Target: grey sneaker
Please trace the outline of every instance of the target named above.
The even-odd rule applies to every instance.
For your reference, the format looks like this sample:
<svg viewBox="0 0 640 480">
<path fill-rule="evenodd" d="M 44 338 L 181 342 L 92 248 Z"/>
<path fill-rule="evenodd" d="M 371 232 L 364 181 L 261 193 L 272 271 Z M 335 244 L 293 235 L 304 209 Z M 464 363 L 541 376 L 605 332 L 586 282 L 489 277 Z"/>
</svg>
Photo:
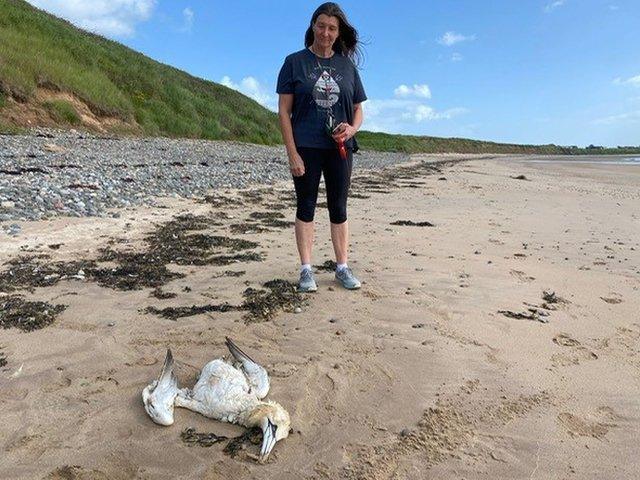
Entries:
<svg viewBox="0 0 640 480">
<path fill-rule="evenodd" d="M 313 272 L 309 269 L 304 269 L 300 274 L 300 278 L 298 284 L 298 292 L 313 292 L 317 291 L 317 285 L 315 281 Z"/>
<path fill-rule="evenodd" d="M 347 267 L 335 272 L 335 279 L 342 284 L 343 287 L 350 290 L 359 289 L 361 285 L 360 281 L 354 276 L 352 270 Z"/>
</svg>

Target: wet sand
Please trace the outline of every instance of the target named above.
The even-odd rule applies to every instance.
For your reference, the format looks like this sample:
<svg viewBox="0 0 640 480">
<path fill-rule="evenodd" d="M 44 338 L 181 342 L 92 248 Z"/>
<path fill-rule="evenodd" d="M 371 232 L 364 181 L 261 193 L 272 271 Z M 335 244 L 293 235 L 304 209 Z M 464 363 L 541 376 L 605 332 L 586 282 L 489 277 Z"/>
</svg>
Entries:
<svg viewBox="0 0 640 480">
<path fill-rule="evenodd" d="M 330 272 L 318 271 L 319 292 L 279 303 L 269 296 L 274 315 L 253 318 L 245 307 L 166 319 L 156 312 L 168 307 L 244 306 L 247 288 L 270 291 L 262 285 L 274 279 L 297 280 L 297 257 L 291 228 L 271 221 L 279 217 L 254 213 L 279 211 L 287 222 L 295 215 L 288 184 L 247 193 L 230 190 L 205 203 L 171 199 L 163 207 L 123 210 L 121 219 L 73 218 L 22 224 L 21 237 L 0 239 L 2 263 L 25 255 L 34 266 L 21 286 L 0 271 L 0 282 L 6 290 L 0 304 L 13 297 L 67 306 L 48 326 L 27 333 L 16 328 L 0 329 L 0 395 L 0 478 L 99 479 L 157 478 L 400 479 L 448 478 L 455 479 L 570 479 L 637 478 L 640 473 L 639 421 L 640 365 L 640 166 L 528 163 L 523 158 L 476 159 L 433 167 L 417 155 L 413 165 L 382 172 L 370 172 L 355 179 L 350 209 L 352 240 L 351 265 L 364 282 L 362 290 L 350 293 L 337 287 Z M 225 442 L 206 447 L 182 442 L 180 433 L 187 428 L 234 437 L 245 431 L 178 408 L 173 427 L 156 426 L 145 414 L 139 392 L 158 375 L 167 346 L 173 349 L 180 386 L 191 386 L 201 365 L 225 353 L 224 336 L 229 336 L 269 370 L 273 381 L 270 396 L 292 413 L 291 437 L 277 444 L 269 463 L 260 466 L 249 456 L 260 448 L 248 442 L 233 458 L 224 452 Z M 37 266 L 100 258 L 100 249 L 153 254 L 151 238 L 164 223 L 188 213 L 185 235 L 208 235 L 193 244 L 195 261 L 167 251 L 161 266 L 180 276 L 150 287 L 148 270 L 124 270 L 131 257 L 98 262 L 73 278 L 38 277 Z M 228 263 L 212 260 L 237 253 L 225 243 L 210 241 L 213 236 L 245 239 L 259 244 L 240 251 L 257 253 L 263 259 Z M 326 210 L 317 212 L 315 266 L 332 259 Z M 107 267 L 126 278 L 128 287 L 102 281 Z M 28 279 L 49 283 L 28 290 Z"/>
</svg>

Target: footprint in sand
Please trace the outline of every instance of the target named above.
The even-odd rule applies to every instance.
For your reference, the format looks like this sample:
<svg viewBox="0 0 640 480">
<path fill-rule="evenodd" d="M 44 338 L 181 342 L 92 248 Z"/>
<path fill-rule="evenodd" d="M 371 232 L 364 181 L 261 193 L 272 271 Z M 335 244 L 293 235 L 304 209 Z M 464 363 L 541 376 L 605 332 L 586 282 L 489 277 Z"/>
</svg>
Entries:
<svg viewBox="0 0 640 480">
<path fill-rule="evenodd" d="M 546 393 L 542 392 L 533 395 L 510 398 L 502 395 L 502 400 L 495 401 L 500 395 L 487 395 L 487 390 L 476 380 L 466 381 L 455 393 L 442 395 L 433 407 L 426 409 L 421 417 L 412 428 L 403 429 L 396 435 L 390 436 L 381 442 L 374 439 L 368 443 L 349 443 L 343 449 L 343 457 L 345 464 L 340 478 L 386 479 L 393 478 L 405 478 L 400 466 L 409 458 L 419 458 L 424 475 L 419 478 L 429 478 L 426 470 L 452 457 L 471 453 L 485 459 L 494 451 L 493 460 L 500 461 L 504 456 L 504 452 L 496 452 L 497 448 L 493 444 L 490 448 L 477 450 L 479 432 L 489 428 L 501 428 L 515 419 L 525 417 L 533 411 L 549 404 L 550 399 Z M 333 471 L 331 478 L 339 477 Z"/>
<path fill-rule="evenodd" d="M 379 289 L 372 287 L 367 288 L 367 289 L 362 291 L 361 294 L 362 295 L 374 301 L 376 301 L 387 296 L 381 289 Z"/>
<path fill-rule="evenodd" d="M 580 344 L 577 340 L 573 339 L 567 335 L 563 334 L 560 334 L 555 337 L 554 336 L 553 342 L 557 344 L 562 346 L 566 346 L 570 347 L 579 346 Z"/>
<path fill-rule="evenodd" d="M 613 296 L 607 297 L 599 297 L 605 302 L 611 304 L 618 304 L 623 302 L 623 300 L 617 296 L 619 295 L 614 293 Z"/>
<path fill-rule="evenodd" d="M 604 438 L 611 428 L 618 427 L 612 420 L 616 420 L 617 416 L 611 408 L 606 406 L 598 408 L 595 414 L 591 415 L 586 419 L 568 412 L 562 412 L 558 414 L 558 420 L 560 424 L 571 437 L 591 437 L 596 439 L 600 439 Z"/>
<path fill-rule="evenodd" d="M 529 283 L 535 280 L 535 277 L 527 275 L 525 272 L 517 270 L 511 270 L 510 273 L 513 276 L 518 280 L 524 283 Z"/>
<path fill-rule="evenodd" d="M 635 352 L 640 353 L 640 346 L 638 343 L 640 339 L 640 324 L 636 323 L 632 323 L 627 327 L 618 327 L 617 330 L 616 340 L 622 344 L 626 347 L 631 350 L 635 350 Z"/>
<path fill-rule="evenodd" d="M 617 327 L 615 335 L 612 337 L 600 340 L 606 350 L 607 354 L 620 358 L 624 361 L 636 368 L 640 369 L 640 323 L 632 323 L 623 327 Z"/>
<path fill-rule="evenodd" d="M 598 358 L 597 354 L 585 347 L 577 340 L 572 338 L 567 334 L 560 333 L 553 338 L 553 342 L 558 346 L 570 348 L 569 353 L 557 353 L 551 356 L 552 365 L 557 367 L 560 366 L 579 365 L 582 361 L 593 360 Z"/>
<path fill-rule="evenodd" d="M 268 366 L 268 370 L 271 377 L 284 378 L 288 377 L 292 375 L 298 371 L 298 366 L 292 363 L 283 362 L 281 363 Z"/>
<path fill-rule="evenodd" d="M 106 474 L 98 470 L 87 470 L 82 467 L 75 465 L 74 466 L 66 465 L 53 470 L 46 478 L 46 480 L 62 480 L 91 479 L 100 480 L 108 478 Z"/>
<path fill-rule="evenodd" d="M 326 368 L 322 367 L 316 363 L 312 363 L 303 369 L 298 370 L 302 377 L 296 382 L 300 385 L 307 386 L 297 391 L 297 398 L 293 403 L 293 409 L 296 413 L 296 417 L 300 419 L 305 419 L 300 426 L 301 430 L 305 431 L 310 435 L 317 433 L 320 426 L 329 424 L 336 419 L 331 409 L 336 403 L 338 396 L 342 396 L 343 392 L 336 392 L 336 382 L 333 377 L 329 375 Z"/>
</svg>

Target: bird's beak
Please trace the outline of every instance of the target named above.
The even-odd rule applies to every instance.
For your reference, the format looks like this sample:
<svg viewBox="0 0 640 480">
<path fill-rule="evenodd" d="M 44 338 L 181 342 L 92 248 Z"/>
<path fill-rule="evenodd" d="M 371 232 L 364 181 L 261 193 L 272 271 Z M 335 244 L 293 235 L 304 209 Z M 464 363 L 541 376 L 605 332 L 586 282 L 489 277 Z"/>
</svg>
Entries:
<svg viewBox="0 0 640 480">
<path fill-rule="evenodd" d="M 276 431 L 277 427 L 269 420 L 267 420 L 267 424 L 265 429 L 263 431 L 263 441 L 259 458 L 260 462 L 265 462 L 276 443 Z"/>
</svg>

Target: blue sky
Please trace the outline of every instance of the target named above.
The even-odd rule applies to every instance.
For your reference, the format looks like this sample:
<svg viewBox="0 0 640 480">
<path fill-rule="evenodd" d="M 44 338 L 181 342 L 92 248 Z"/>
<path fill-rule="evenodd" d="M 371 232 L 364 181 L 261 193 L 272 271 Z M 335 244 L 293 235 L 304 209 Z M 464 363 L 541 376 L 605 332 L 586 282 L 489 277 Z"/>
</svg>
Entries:
<svg viewBox="0 0 640 480">
<path fill-rule="evenodd" d="M 365 42 L 366 59 L 361 74 L 369 100 L 365 103 L 365 129 L 394 133 L 465 137 L 503 142 L 575 145 L 640 145 L 640 2 L 636 0 L 466 0 L 395 1 L 339 2 Z M 288 1 L 140 0 L 29 0 L 31 3 L 86 28 L 116 40 L 159 61 L 240 90 L 271 109 L 276 109 L 275 81 L 285 55 L 300 49 L 312 11 L 322 2 Z"/>
</svg>

